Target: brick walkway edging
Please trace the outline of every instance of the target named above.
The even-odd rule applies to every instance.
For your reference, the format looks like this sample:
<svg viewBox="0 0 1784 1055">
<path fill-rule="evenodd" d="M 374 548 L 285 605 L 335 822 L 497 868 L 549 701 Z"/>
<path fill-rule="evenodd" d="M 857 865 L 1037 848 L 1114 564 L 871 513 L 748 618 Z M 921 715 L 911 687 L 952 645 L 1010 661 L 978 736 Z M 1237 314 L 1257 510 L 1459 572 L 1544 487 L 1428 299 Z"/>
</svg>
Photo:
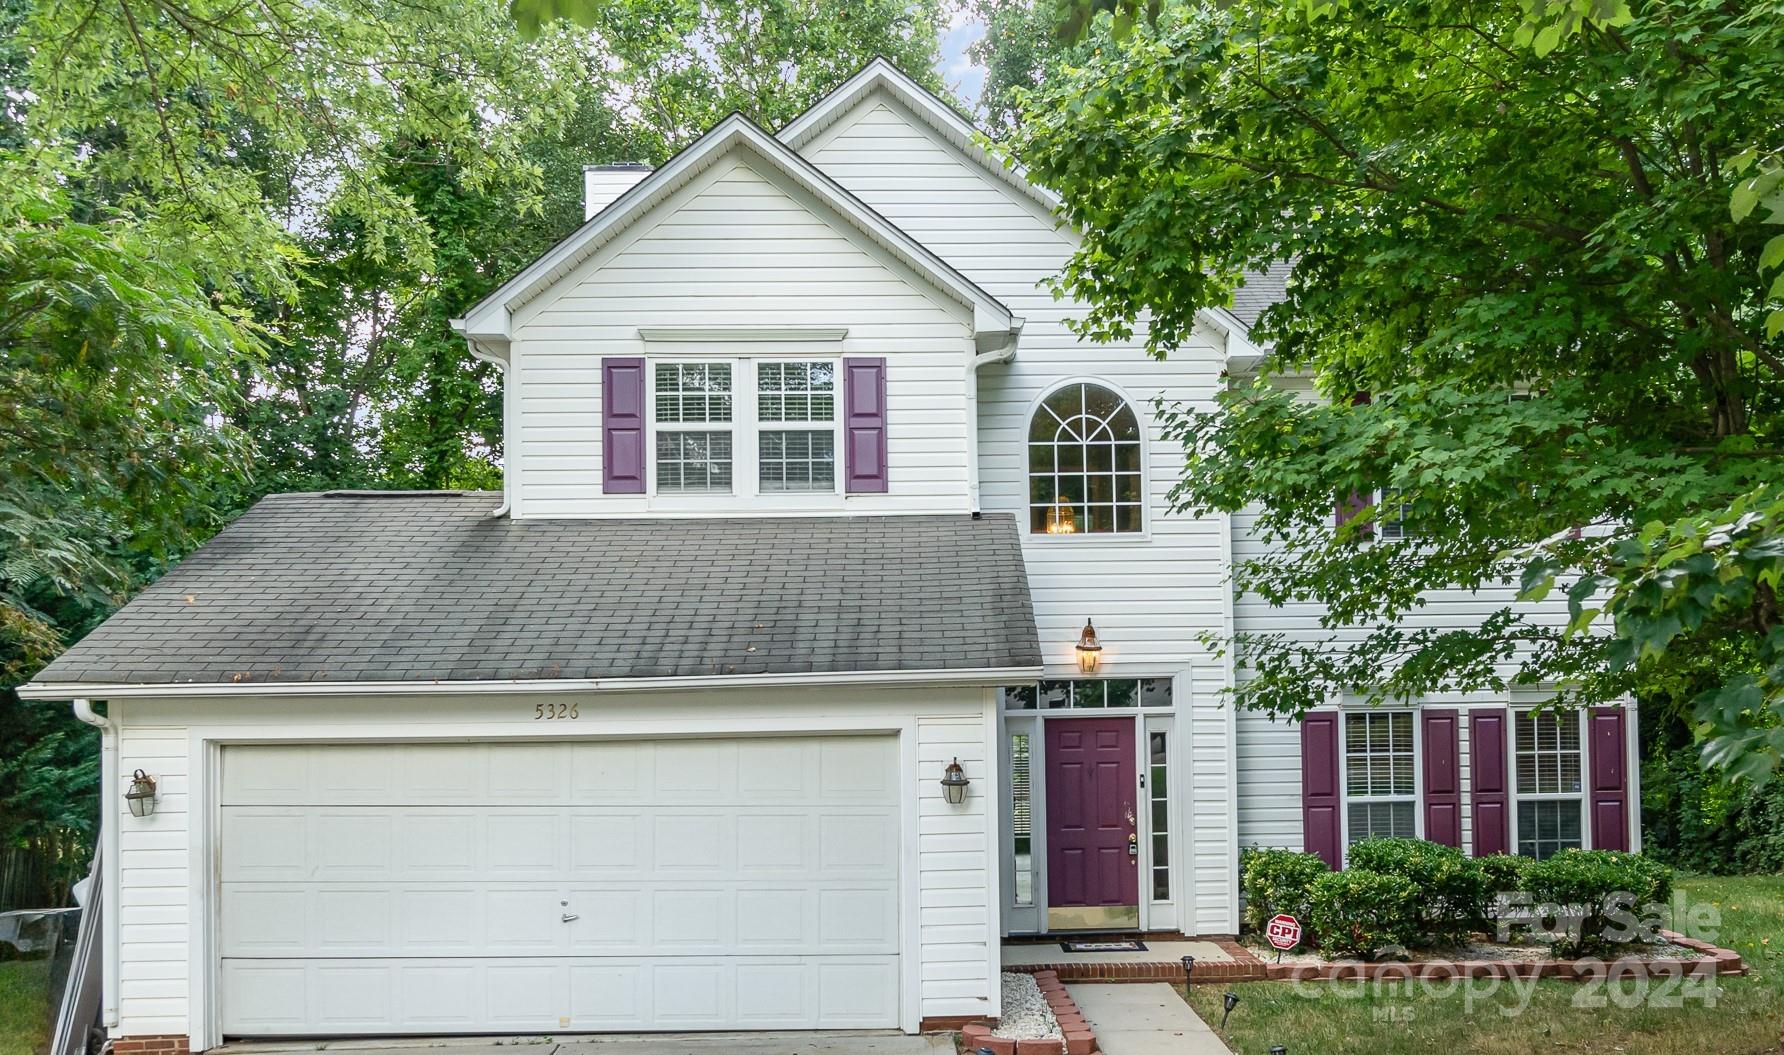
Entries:
<svg viewBox="0 0 1784 1055">
<path fill-rule="evenodd" d="M 1721 975 L 1745 975 L 1748 970 L 1738 952 L 1662 930 L 1662 937 L 1703 954 L 1703 959 L 1685 959 L 1679 957 L 1523 961 L 1483 961 L 1479 960 L 1321 964 L 1265 964 L 1269 980 L 1305 981 L 1358 980 L 1447 980 L 1457 978 L 1552 978 L 1574 981 L 1602 979 L 1620 980 L 1642 978 L 1709 978 Z"/>
<path fill-rule="evenodd" d="M 1066 989 L 1058 973 L 1039 966 L 1025 966 L 1019 972 L 1032 974 L 1043 998 L 1051 1009 L 1063 1033 L 1063 1039 L 1017 1040 L 992 1036 L 993 1024 L 989 1021 L 971 1022 L 961 1029 L 961 1049 L 964 1055 L 976 1055 L 981 1048 L 987 1048 L 995 1055 L 1098 1055 L 1099 1050 L 1094 1033 Z"/>
</svg>

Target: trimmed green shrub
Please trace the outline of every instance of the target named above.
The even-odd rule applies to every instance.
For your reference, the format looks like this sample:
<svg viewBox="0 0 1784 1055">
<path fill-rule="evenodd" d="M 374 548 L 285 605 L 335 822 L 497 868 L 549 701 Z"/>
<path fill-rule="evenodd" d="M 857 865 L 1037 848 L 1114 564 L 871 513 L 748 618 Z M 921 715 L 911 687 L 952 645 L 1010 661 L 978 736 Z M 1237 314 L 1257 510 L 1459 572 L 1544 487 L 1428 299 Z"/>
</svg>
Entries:
<svg viewBox="0 0 1784 1055">
<path fill-rule="evenodd" d="M 1279 913 L 1288 913 L 1305 923 L 1308 918 L 1311 888 L 1317 879 L 1331 872 L 1323 859 L 1315 854 L 1276 849 L 1247 848 L 1242 853 L 1242 891 L 1245 900 L 1244 925 L 1249 930 L 1261 932 L 1268 920 Z"/>
<path fill-rule="evenodd" d="M 1372 960 L 1386 948 L 1408 945 L 1419 932 L 1419 890 L 1410 880 L 1400 876 L 1354 868 L 1321 876 L 1312 884 L 1309 924 L 1320 946 L 1330 952 Z"/>
<path fill-rule="evenodd" d="M 1500 919 L 1503 906 L 1502 895 L 1521 893 L 1524 889 L 1523 870 L 1534 862 L 1532 858 L 1510 854 L 1493 854 L 1474 859 L 1486 880 L 1486 894 L 1483 905 L 1483 916 L 1480 929 L 1493 929 Z"/>
<path fill-rule="evenodd" d="M 1489 895 L 1520 891 L 1524 890 L 1522 874 L 1524 869 L 1534 862 L 1532 858 L 1509 854 L 1494 854 L 1473 859 L 1484 874 Z"/>
<path fill-rule="evenodd" d="M 1557 954 L 1569 957 L 1614 950 L 1618 944 L 1637 940 L 1645 935 L 1640 925 L 1644 906 L 1664 903 L 1671 897 L 1673 874 L 1668 866 L 1634 853 L 1567 849 L 1547 859 L 1529 864 L 1521 874 L 1527 890 L 1538 906 L 1558 906 L 1565 925 L 1554 943 Z"/>
<path fill-rule="evenodd" d="M 1361 841 L 1349 847 L 1349 868 L 1404 878 L 1418 890 L 1418 929 L 1407 942 L 1420 945 L 1446 945 L 1460 943 L 1483 924 L 1492 892 L 1484 869 L 1476 861 L 1465 856 L 1459 849 L 1423 840 L 1402 838 L 1386 838 Z"/>
</svg>

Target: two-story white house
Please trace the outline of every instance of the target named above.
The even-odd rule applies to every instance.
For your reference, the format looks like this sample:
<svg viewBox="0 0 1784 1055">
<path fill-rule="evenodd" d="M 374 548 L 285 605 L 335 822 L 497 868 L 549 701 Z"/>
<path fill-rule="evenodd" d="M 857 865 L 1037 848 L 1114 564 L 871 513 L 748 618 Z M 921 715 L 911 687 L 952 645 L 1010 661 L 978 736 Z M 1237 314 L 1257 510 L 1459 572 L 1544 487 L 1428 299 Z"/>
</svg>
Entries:
<svg viewBox="0 0 1784 1055">
<path fill-rule="evenodd" d="M 1232 713 L 1223 694 L 1239 675 L 1199 643 L 1201 634 L 1317 628 L 1317 612 L 1273 609 L 1230 591 L 1228 567 L 1249 542 L 1245 518 L 1172 514 L 1166 495 L 1184 464 L 1153 418 L 1153 399 L 1207 405 L 1234 363 L 1251 360 L 1257 288 L 1160 362 L 1131 345 L 1086 345 L 1067 326 L 1083 308 L 1042 288 L 1075 249 L 1048 193 L 984 152 L 963 117 L 879 61 L 777 134 L 731 116 L 663 166 L 590 169 L 586 224 L 459 320 L 470 349 L 505 376 L 505 491 L 494 493 L 335 493 L 268 497 L 40 674 L 24 695 L 66 701 L 104 731 L 104 1008 L 118 1052 L 202 1050 L 234 1037 L 822 1028 L 924 1028 L 999 1013 L 1000 944 L 1011 936 L 1077 931 L 1230 935 L 1238 929 L 1238 852 L 1247 844 L 1308 848 L 1340 865 L 1345 844 L 1370 835 L 1414 834 L 1482 851 L 1635 846 L 1633 719 L 1621 709 L 1531 716 L 1536 698 L 1451 697 L 1393 710 L 1322 703 L 1303 724 Z M 1427 617 L 1504 603 L 1502 596 L 1435 598 Z"/>
</svg>

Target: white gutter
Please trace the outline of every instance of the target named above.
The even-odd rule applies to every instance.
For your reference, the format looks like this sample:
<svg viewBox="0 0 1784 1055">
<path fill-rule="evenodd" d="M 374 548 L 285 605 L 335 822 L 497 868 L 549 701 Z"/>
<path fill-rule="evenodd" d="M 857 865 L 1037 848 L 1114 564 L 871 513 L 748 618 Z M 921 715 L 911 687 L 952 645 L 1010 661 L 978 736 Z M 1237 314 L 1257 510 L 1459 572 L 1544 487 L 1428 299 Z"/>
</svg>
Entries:
<svg viewBox="0 0 1784 1055">
<path fill-rule="evenodd" d="M 888 687 L 923 685 L 998 685 L 1041 677 L 1042 666 L 994 668 L 692 676 L 649 678 L 563 679 L 524 679 L 477 681 L 189 683 L 149 684 L 29 684 L 15 690 L 21 698 L 37 700 L 70 699 L 81 693 L 108 698 L 183 697 L 531 694 L 573 692 L 604 693 L 856 685 Z"/>
<path fill-rule="evenodd" d="M 512 459 L 508 447 L 512 440 L 508 433 L 508 412 L 509 394 L 508 359 L 486 349 L 479 340 L 464 333 L 463 320 L 451 320 L 452 328 L 466 337 L 468 347 L 473 357 L 496 366 L 501 377 L 502 392 L 504 447 L 504 461 L 503 496 L 501 504 L 487 515 L 490 520 L 507 515 L 511 508 L 513 484 Z"/>
<path fill-rule="evenodd" d="M 120 932 L 118 887 L 120 865 L 118 847 L 119 842 L 117 813 L 112 804 L 112 797 L 118 786 L 118 731 L 110 720 L 94 711 L 89 698 L 77 697 L 72 699 L 73 714 L 81 721 L 100 729 L 102 738 L 102 766 L 100 804 L 100 850 L 104 872 L 98 907 L 102 920 L 104 935 L 101 954 L 103 1023 L 109 1035 L 115 1036 L 120 1022 L 118 1009 Z"/>
<path fill-rule="evenodd" d="M 996 348 L 976 354 L 967 364 L 965 376 L 967 422 L 967 462 L 970 510 L 976 517 L 981 511 L 978 448 L 978 388 L 977 375 L 980 368 L 991 363 L 1009 362 L 1014 359 L 1025 319 L 1017 317 L 1012 319 L 1012 324 L 1006 340 Z"/>
</svg>

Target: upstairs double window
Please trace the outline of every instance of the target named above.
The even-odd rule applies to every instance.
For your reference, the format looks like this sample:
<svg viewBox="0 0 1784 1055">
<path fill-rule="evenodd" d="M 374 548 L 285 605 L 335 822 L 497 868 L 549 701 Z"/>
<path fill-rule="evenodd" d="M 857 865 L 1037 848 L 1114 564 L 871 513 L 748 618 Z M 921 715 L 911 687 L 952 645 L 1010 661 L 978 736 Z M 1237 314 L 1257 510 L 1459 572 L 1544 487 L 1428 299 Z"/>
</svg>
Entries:
<svg viewBox="0 0 1784 1055">
<path fill-rule="evenodd" d="M 805 493 L 834 494 L 838 489 L 838 368 L 835 360 L 661 360 L 652 362 L 650 372 L 655 491 L 659 494 Z"/>
</svg>

